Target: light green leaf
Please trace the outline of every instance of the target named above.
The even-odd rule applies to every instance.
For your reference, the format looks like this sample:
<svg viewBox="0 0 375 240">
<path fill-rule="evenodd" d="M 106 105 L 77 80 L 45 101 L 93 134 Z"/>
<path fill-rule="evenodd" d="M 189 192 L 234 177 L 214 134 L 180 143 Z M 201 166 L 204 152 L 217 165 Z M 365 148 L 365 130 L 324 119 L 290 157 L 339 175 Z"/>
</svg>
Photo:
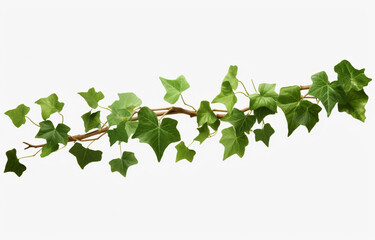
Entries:
<svg viewBox="0 0 375 240">
<path fill-rule="evenodd" d="M 243 157 L 245 151 L 245 147 L 249 144 L 247 136 L 243 133 L 237 135 L 235 130 L 233 126 L 228 128 L 222 130 L 222 136 L 219 142 L 223 145 L 225 149 L 224 152 L 223 161 L 232 155 L 236 154 L 240 157 Z"/>
<path fill-rule="evenodd" d="M 341 87 L 338 81 L 335 81 L 331 83 L 328 81 L 328 77 L 326 73 L 327 72 L 322 71 L 313 75 L 311 78 L 313 83 L 310 88 L 308 94 L 313 96 L 317 98 L 321 101 L 327 112 L 327 116 L 329 117 L 331 113 L 332 110 L 338 101 L 342 99 L 344 92 Z"/>
<path fill-rule="evenodd" d="M 42 98 L 36 101 L 35 103 L 40 105 L 41 107 L 43 121 L 49 118 L 51 114 L 62 111 L 64 104 L 64 103 L 58 101 L 58 98 L 56 94 L 54 93 L 49 96 L 45 98 Z"/>
<path fill-rule="evenodd" d="M 73 146 L 69 151 L 70 153 L 76 157 L 78 163 L 82 170 L 88 164 L 92 162 L 96 162 L 101 160 L 102 156 L 102 152 L 98 150 L 92 150 L 88 148 L 83 147 L 82 144 L 76 142 Z"/>
<path fill-rule="evenodd" d="M 138 126 L 138 122 L 136 121 L 126 121 L 125 124 L 125 128 L 127 133 L 129 137 L 133 134 L 134 134 Z"/>
<path fill-rule="evenodd" d="M 201 101 L 200 106 L 197 112 L 197 120 L 198 126 L 201 126 L 206 123 L 210 124 L 214 124 L 217 120 L 217 117 L 213 111 L 211 110 L 210 105 L 208 101 Z"/>
<path fill-rule="evenodd" d="M 237 75 L 238 67 L 234 65 L 231 65 L 229 68 L 227 73 L 223 81 L 224 82 L 226 81 L 230 83 L 232 89 L 236 90 L 238 86 L 239 80 L 237 79 Z"/>
<path fill-rule="evenodd" d="M 99 128 L 101 127 L 100 115 L 100 111 L 99 111 L 92 113 L 90 111 L 81 116 L 81 117 L 84 122 L 85 132 L 87 132 L 92 129 Z"/>
<path fill-rule="evenodd" d="M 26 169 L 26 166 L 19 162 L 19 160 L 17 156 L 16 149 L 13 149 L 6 152 L 7 160 L 7 164 L 6 162 L 4 173 L 9 172 L 13 172 L 19 177 L 21 176 Z"/>
<path fill-rule="evenodd" d="M 357 91 L 356 91 L 353 89 L 346 93 L 345 98 L 342 102 L 339 102 L 338 107 L 339 112 L 346 112 L 351 115 L 355 118 L 360 120 L 360 121 L 364 122 L 366 118 L 365 113 L 366 109 L 364 108 L 368 101 L 368 97 L 364 91 L 365 90 Z"/>
<path fill-rule="evenodd" d="M 226 81 L 222 83 L 221 89 L 221 93 L 215 97 L 212 103 L 221 103 L 225 105 L 227 110 L 229 114 L 231 113 L 234 106 L 237 101 L 237 98 L 234 93 L 231 86 L 228 81 Z"/>
<path fill-rule="evenodd" d="M 263 129 L 258 129 L 254 130 L 255 136 L 256 141 L 260 141 L 264 142 L 264 143 L 268 148 L 269 146 L 269 141 L 270 137 L 274 134 L 275 131 L 274 130 L 269 123 L 268 123 L 264 125 Z"/>
<path fill-rule="evenodd" d="M 128 134 L 125 126 L 127 122 L 121 122 L 115 129 L 109 130 L 107 131 L 110 143 L 110 147 L 111 146 L 116 142 L 118 141 L 123 142 L 128 142 L 129 135 Z"/>
<path fill-rule="evenodd" d="M 111 171 L 113 172 L 117 171 L 118 172 L 123 176 L 126 177 L 126 175 L 127 171 L 130 166 L 138 164 L 138 161 L 135 156 L 133 152 L 130 152 L 124 151 L 121 158 L 114 159 L 109 162 L 109 163 L 111 167 Z"/>
<path fill-rule="evenodd" d="M 119 100 L 115 101 L 111 106 L 110 104 L 109 108 L 112 109 L 112 113 L 107 116 L 107 120 L 110 126 L 114 125 L 118 125 L 119 123 L 123 121 L 127 121 L 132 114 L 135 108 L 141 105 L 142 101 L 133 93 L 121 93 L 117 95 L 119 96 Z"/>
<path fill-rule="evenodd" d="M 183 75 L 180 75 L 177 79 L 173 80 L 169 80 L 162 77 L 159 77 L 166 91 L 167 91 L 164 97 L 164 100 L 171 104 L 173 104 L 177 102 L 182 92 L 188 89 L 190 86 L 186 79 Z"/>
<path fill-rule="evenodd" d="M 267 108 L 273 112 L 277 112 L 277 103 L 278 95 L 275 91 L 276 84 L 271 84 L 263 83 L 259 85 L 258 90 L 259 93 L 252 94 L 249 96 L 250 100 L 250 110 L 253 110 L 258 109 L 262 107 L 266 107 Z"/>
<path fill-rule="evenodd" d="M 56 128 L 55 128 L 53 124 L 49 119 L 45 121 L 39 123 L 40 127 L 40 129 L 35 137 L 36 138 L 41 138 L 46 139 L 47 143 L 43 146 L 41 156 L 42 157 L 48 156 L 51 153 L 55 151 L 59 148 L 58 143 L 63 143 L 61 144 L 66 145 L 68 141 L 68 133 L 70 130 L 70 128 L 64 124 L 58 124 Z"/>
<path fill-rule="evenodd" d="M 177 125 L 177 121 L 173 119 L 168 118 L 164 118 L 159 126 L 158 120 L 156 114 L 147 107 L 143 107 L 138 113 L 138 117 L 139 121 L 137 129 L 132 138 L 139 138 L 140 142 L 149 144 L 153 149 L 156 155 L 159 163 L 161 159 L 165 150 L 169 144 L 175 142 L 180 141 L 180 135 L 176 127 Z"/>
<path fill-rule="evenodd" d="M 26 122 L 26 116 L 30 110 L 31 109 L 23 104 L 18 105 L 15 109 L 9 110 L 6 112 L 4 113 L 9 116 L 15 126 L 18 128 Z"/>
<path fill-rule="evenodd" d="M 175 146 L 175 147 L 177 150 L 176 162 L 180 161 L 181 160 L 185 159 L 191 163 L 196 153 L 195 151 L 188 148 L 182 140 L 180 143 Z"/>
<path fill-rule="evenodd" d="M 78 94 L 82 96 L 90 107 L 94 109 L 96 109 L 98 106 L 98 102 L 103 99 L 104 99 L 104 96 L 102 92 L 101 91 L 97 92 L 96 93 L 95 88 L 91 88 L 87 91 L 89 92 L 79 92 Z"/>
<path fill-rule="evenodd" d="M 359 70 L 354 68 L 349 61 L 345 60 L 343 60 L 333 68 L 338 75 L 338 81 L 341 85 L 346 93 L 353 89 L 356 91 L 359 91 L 363 89 L 363 87 L 368 85 L 368 84 L 372 79 L 368 78 L 364 73 L 365 69 L 363 69 Z"/>
<path fill-rule="evenodd" d="M 209 137 L 210 133 L 207 123 L 205 123 L 200 127 L 196 129 L 199 131 L 199 135 L 195 138 L 194 137 L 194 141 L 199 141 L 201 145 L 203 142 L 203 141 Z"/>
<path fill-rule="evenodd" d="M 246 132 L 248 133 L 255 123 L 256 119 L 255 116 L 244 114 L 245 113 L 241 111 L 236 108 L 234 108 L 232 114 L 227 114 L 220 120 L 228 122 L 232 124 L 236 131 L 236 134 L 239 135 L 244 132 Z"/>
<path fill-rule="evenodd" d="M 298 126 L 303 125 L 308 129 L 309 133 L 311 130 L 319 120 L 318 114 L 321 110 L 321 107 L 306 100 L 301 100 L 301 94 L 299 86 L 290 86 L 281 88 L 278 100 L 279 106 L 283 111 L 286 117 L 288 124 L 288 135 L 289 137 L 292 133 Z"/>
</svg>

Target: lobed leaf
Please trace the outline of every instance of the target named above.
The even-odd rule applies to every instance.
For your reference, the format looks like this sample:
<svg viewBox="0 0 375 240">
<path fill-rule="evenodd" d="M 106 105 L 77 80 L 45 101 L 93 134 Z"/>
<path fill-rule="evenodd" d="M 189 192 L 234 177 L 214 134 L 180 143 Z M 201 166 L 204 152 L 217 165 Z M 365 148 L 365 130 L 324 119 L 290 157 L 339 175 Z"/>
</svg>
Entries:
<svg viewBox="0 0 375 240">
<path fill-rule="evenodd" d="M 268 123 L 263 126 L 263 129 L 258 129 L 254 130 L 255 136 L 256 141 L 262 141 L 268 148 L 269 146 L 269 141 L 270 137 L 274 134 L 275 131 L 274 130 L 269 123 Z"/>
<path fill-rule="evenodd" d="M 229 114 L 232 112 L 234 106 L 237 101 L 237 98 L 234 93 L 230 83 L 228 81 L 224 81 L 222 84 L 221 89 L 221 93 L 214 98 L 212 102 L 213 103 L 220 103 L 224 104 Z"/>
<path fill-rule="evenodd" d="M 372 79 L 368 78 L 364 73 L 365 69 L 358 70 L 353 67 L 350 62 L 346 60 L 343 60 L 333 68 L 338 75 L 338 81 L 343 88 L 346 93 L 353 89 L 356 91 L 359 91 L 363 89 L 363 87 L 367 86 L 368 84 Z"/>
<path fill-rule="evenodd" d="M 82 170 L 83 169 L 84 169 L 86 165 L 87 165 L 92 162 L 96 162 L 101 160 L 102 156 L 102 152 L 98 150 L 92 150 L 88 148 L 83 147 L 82 144 L 76 142 L 73 146 L 69 151 L 70 153 L 76 157 L 78 163 Z"/>
<path fill-rule="evenodd" d="M 225 147 L 223 159 L 224 160 L 233 155 L 236 154 L 240 157 L 243 157 L 245 151 L 245 147 L 249 144 L 247 136 L 243 133 L 239 134 L 237 134 L 233 126 L 228 128 L 222 130 L 222 136 L 219 142 Z"/>
<path fill-rule="evenodd" d="M 61 112 L 64 106 L 64 103 L 58 101 L 58 98 L 56 94 L 54 93 L 49 96 L 45 98 L 42 98 L 36 101 L 35 103 L 40 105 L 41 107 L 43 121 L 49 118 L 52 114 L 57 112 Z"/>
<path fill-rule="evenodd" d="M 85 132 L 87 132 L 91 130 L 91 129 L 100 128 L 101 126 L 100 115 L 100 111 L 99 111 L 92 113 L 90 111 L 81 116 L 81 117 L 84 122 Z"/>
<path fill-rule="evenodd" d="M 96 109 L 98 106 L 98 102 L 103 99 L 104 99 L 104 96 L 102 92 L 101 91 L 97 92 L 96 93 L 95 88 L 91 88 L 86 92 L 79 92 L 78 94 L 82 96 L 90 107 L 94 109 Z"/>
<path fill-rule="evenodd" d="M 26 122 L 26 116 L 30 110 L 31 109 L 23 104 L 21 104 L 14 109 L 8 110 L 8 111 L 4 113 L 9 116 L 9 117 L 12 121 L 14 125 L 18 128 Z"/>
<path fill-rule="evenodd" d="M 190 162 L 192 162 L 194 157 L 196 153 L 195 151 L 188 148 L 182 140 L 181 142 L 174 147 L 177 149 L 176 162 L 177 162 L 181 160 L 185 159 Z"/>
<path fill-rule="evenodd" d="M 135 156 L 133 152 L 130 152 L 124 151 L 121 158 L 114 159 L 109 162 L 109 163 L 111 167 L 111 171 L 113 172 L 117 171 L 118 172 L 123 176 L 126 177 L 127 171 L 130 166 L 138 164 L 138 161 Z"/>
<path fill-rule="evenodd" d="M 21 176 L 26 169 L 26 166 L 19 162 L 19 160 L 17 156 L 16 149 L 13 149 L 6 152 L 7 160 L 7 162 L 5 166 L 4 173 L 9 172 L 13 172 L 19 177 Z"/>
<path fill-rule="evenodd" d="M 166 79 L 162 77 L 159 77 L 166 91 L 167 91 L 164 97 L 164 100 L 171 104 L 173 104 L 177 102 L 183 91 L 187 90 L 190 86 L 186 79 L 183 75 L 180 75 L 177 79 L 171 80 Z"/>
</svg>

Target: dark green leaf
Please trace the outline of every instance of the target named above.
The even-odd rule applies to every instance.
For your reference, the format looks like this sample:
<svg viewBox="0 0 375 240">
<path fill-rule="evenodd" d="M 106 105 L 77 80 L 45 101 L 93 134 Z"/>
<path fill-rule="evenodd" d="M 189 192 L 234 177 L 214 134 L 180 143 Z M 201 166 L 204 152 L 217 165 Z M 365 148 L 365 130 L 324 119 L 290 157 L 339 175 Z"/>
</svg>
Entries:
<svg viewBox="0 0 375 240">
<path fill-rule="evenodd" d="M 188 89 L 190 86 L 183 75 L 180 75 L 177 79 L 173 80 L 169 80 L 161 77 L 159 77 L 166 91 L 167 91 L 164 97 L 164 100 L 171 104 L 173 104 L 177 102 L 182 92 Z"/>
<path fill-rule="evenodd" d="M 269 108 L 265 107 L 261 107 L 259 108 L 254 110 L 254 115 L 256 118 L 258 123 L 260 123 L 266 116 L 277 113 L 272 111 Z"/>
<path fill-rule="evenodd" d="M 18 128 L 26 122 L 26 116 L 30 109 L 30 108 L 24 105 L 25 104 L 20 104 L 20 105 L 15 108 L 16 109 L 9 110 L 6 112 L 4 113 L 9 116 L 15 126 Z"/>
<path fill-rule="evenodd" d="M 100 111 L 99 111 L 92 113 L 90 111 L 81 116 L 84 122 L 85 132 L 87 132 L 92 129 L 99 128 L 101 127 L 100 115 Z"/>
<path fill-rule="evenodd" d="M 191 163 L 196 153 L 195 151 L 188 148 L 182 140 L 178 145 L 175 146 L 175 147 L 177 150 L 176 162 L 180 161 L 181 160 L 185 159 Z"/>
<path fill-rule="evenodd" d="M 349 61 L 345 60 L 343 60 L 333 68 L 338 75 L 338 81 L 346 92 L 348 92 L 352 89 L 356 90 L 354 91 L 359 91 L 363 89 L 363 87 L 368 85 L 368 84 L 372 79 L 368 78 L 364 73 L 365 69 L 363 69 L 359 70 L 354 68 Z"/>
<path fill-rule="evenodd" d="M 147 107 L 143 107 L 138 113 L 138 117 L 139 121 L 137 129 L 132 138 L 139 138 L 140 142 L 149 144 L 153 149 L 156 155 L 159 163 L 161 159 L 165 150 L 169 144 L 175 142 L 180 141 L 180 135 L 176 127 L 177 125 L 177 121 L 173 119 L 167 118 L 163 118 L 163 119 L 160 125 L 159 124 L 156 114 Z"/>
<path fill-rule="evenodd" d="M 58 101 L 58 98 L 56 94 L 54 93 L 49 96 L 45 98 L 42 98 L 36 101 L 35 103 L 40 105 L 41 107 L 43 121 L 49 118 L 51 114 L 62 111 L 64 104 L 64 103 Z"/>
<path fill-rule="evenodd" d="M 365 90 L 358 91 L 354 91 L 356 90 L 352 89 L 345 95 L 345 99 L 341 102 L 339 102 L 338 106 L 338 110 L 341 112 L 346 112 L 351 115 L 355 118 L 360 120 L 360 121 L 364 122 L 366 118 L 365 115 L 365 106 L 368 101 L 368 97 L 364 91 Z"/>
<path fill-rule="evenodd" d="M 203 141 L 209 137 L 210 133 L 207 123 L 206 123 L 201 126 L 202 127 L 197 128 L 198 132 L 199 130 L 199 135 L 193 140 L 198 141 L 199 141 L 201 145 L 203 142 Z"/>
<path fill-rule="evenodd" d="M 217 131 L 218 127 L 219 129 L 220 124 L 220 120 L 218 118 L 214 123 L 210 124 L 207 125 L 210 127 L 215 131 Z"/>
<path fill-rule="evenodd" d="M 112 113 L 107 116 L 107 120 L 110 126 L 114 125 L 118 125 L 119 123 L 123 121 L 127 121 L 133 113 L 134 109 L 142 104 L 142 101 L 133 93 L 120 93 L 119 95 L 118 93 L 119 99 L 120 100 L 115 101 L 112 105 L 108 106 L 112 109 Z"/>
<path fill-rule="evenodd" d="M 103 99 L 104 99 L 104 96 L 102 92 L 101 91 L 97 92 L 96 93 L 95 88 L 91 88 L 87 91 L 89 92 L 79 92 L 78 94 L 82 96 L 90 107 L 94 109 L 98 107 L 98 102 Z"/>
<path fill-rule="evenodd" d="M 249 132 L 252 127 L 255 123 L 256 119 L 255 116 L 250 115 L 246 114 L 246 115 L 241 111 L 236 108 L 234 108 L 232 114 L 228 114 L 221 119 L 223 121 L 225 121 L 231 123 L 235 129 L 236 130 L 236 134 L 239 135 L 244 132 Z"/>
<path fill-rule="evenodd" d="M 92 150 L 88 148 L 83 147 L 82 144 L 76 142 L 73 147 L 69 150 L 70 153 L 76 157 L 78 163 L 82 170 L 88 164 L 92 162 L 100 161 L 102 157 L 102 152 L 98 150 Z"/>
<path fill-rule="evenodd" d="M 4 173 L 9 172 L 13 172 L 19 177 L 21 176 L 26 169 L 26 166 L 20 163 L 18 158 L 17 156 L 16 149 L 13 149 L 6 152 L 7 160 L 7 162 L 5 168 Z"/>
<path fill-rule="evenodd" d="M 225 147 L 223 159 L 224 160 L 232 155 L 236 154 L 240 157 L 243 157 L 245 151 L 245 147 L 249 144 L 247 136 L 243 133 L 237 135 L 235 130 L 233 126 L 228 128 L 222 130 L 222 136 L 219 142 Z"/>
<path fill-rule="evenodd" d="M 129 135 L 128 134 L 125 127 L 127 122 L 121 122 L 115 129 L 109 130 L 107 131 L 110 143 L 110 147 L 111 146 L 116 142 L 118 141 L 123 142 L 128 142 Z"/>
<path fill-rule="evenodd" d="M 201 126 L 206 123 L 210 124 L 214 124 L 217 120 L 217 117 L 213 111 L 211 110 L 210 105 L 208 101 L 201 101 L 200 106 L 197 112 L 197 120 L 198 126 Z"/>
<path fill-rule="evenodd" d="M 264 125 L 263 129 L 258 129 L 254 130 L 255 136 L 256 141 L 260 141 L 264 142 L 264 143 L 268 148 L 269 144 L 269 140 L 270 138 L 274 133 L 275 132 L 274 130 L 271 126 L 271 125 L 267 123 L 267 124 Z"/>
<path fill-rule="evenodd" d="M 225 81 L 229 82 L 233 90 L 237 89 L 239 80 L 238 82 L 237 75 L 238 67 L 234 65 L 231 65 L 229 68 L 227 73 L 224 79 L 223 80 L 224 83 Z"/>
<path fill-rule="evenodd" d="M 113 172 L 117 171 L 118 172 L 125 177 L 126 177 L 126 174 L 129 167 L 133 165 L 138 164 L 138 161 L 135 156 L 133 152 L 130 152 L 124 151 L 121 158 L 114 159 L 109 162 L 109 163 L 111 167 L 111 171 Z"/>
<path fill-rule="evenodd" d="M 224 81 L 222 84 L 221 89 L 221 93 L 214 98 L 212 102 L 213 103 L 220 103 L 224 104 L 229 114 L 231 113 L 234 106 L 237 101 L 237 97 L 236 97 L 230 84 L 228 81 Z"/>
<path fill-rule="evenodd" d="M 249 96 L 250 100 L 250 110 L 253 110 L 258 109 L 262 107 L 266 107 L 267 108 L 273 112 L 277 112 L 277 103 L 278 95 L 275 91 L 276 84 L 270 84 L 264 83 L 259 85 L 258 90 L 259 93 L 252 94 Z"/>
</svg>

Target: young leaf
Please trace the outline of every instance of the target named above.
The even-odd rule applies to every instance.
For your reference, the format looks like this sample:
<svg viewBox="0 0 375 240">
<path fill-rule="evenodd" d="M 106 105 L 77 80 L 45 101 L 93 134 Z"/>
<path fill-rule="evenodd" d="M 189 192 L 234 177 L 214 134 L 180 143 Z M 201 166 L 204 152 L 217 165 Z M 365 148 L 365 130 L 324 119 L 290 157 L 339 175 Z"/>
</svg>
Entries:
<svg viewBox="0 0 375 240">
<path fill-rule="evenodd" d="M 226 159 L 232 155 L 236 154 L 240 157 L 243 157 L 245 151 L 245 147 L 249 144 L 247 136 L 243 133 L 237 135 L 235 130 L 233 126 L 228 128 L 222 130 L 222 136 L 219 142 L 225 147 L 223 159 L 224 160 Z"/>
<path fill-rule="evenodd" d="M 223 80 L 224 83 L 225 81 L 229 82 L 232 88 L 232 89 L 236 90 L 238 86 L 238 82 L 239 82 L 236 76 L 237 76 L 238 67 L 234 65 L 231 65 L 229 68 L 227 73 L 224 79 Z"/>
<path fill-rule="evenodd" d="M 228 81 L 224 81 L 222 84 L 221 89 L 221 93 L 214 98 L 212 102 L 213 103 L 221 103 L 225 105 L 229 115 L 230 115 L 234 106 L 237 101 L 237 97 L 236 97 L 230 84 Z"/>
<path fill-rule="evenodd" d="M 210 124 L 214 124 L 217 120 L 217 116 L 215 114 L 211 109 L 208 101 L 201 101 L 200 106 L 197 112 L 197 120 L 198 126 L 201 126 L 206 123 Z"/>
<path fill-rule="evenodd" d="M 18 128 L 26 122 L 26 116 L 30 109 L 30 108 L 24 105 L 25 104 L 20 104 L 20 105 L 15 108 L 16 109 L 9 110 L 6 112 L 4 113 L 9 116 L 15 126 Z"/>
<path fill-rule="evenodd" d="M 94 109 L 96 109 L 98 106 L 98 102 L 103 99 L 104 99 L 104 96 L 102 92 L 101 91 L 97 92 L 96 93 L 95 88 L 91 88 L 87 91 L 89 92 L 79 92 L 78 94 L 82 96 L 90 107 Z"/>
<path fill-rule="evenodd" d="M 59 146 L 58 147 L 58 143 L 62 143 L 62 144 L 66 145 L 68 141 L 68 133 L 70 130 L 70 128 L 64 124 L 58 124 L 56 128 L 55 128 L 53 124 L 50 120 L 45 120 L 47 121 L 40 122 L 40 129 L 35 138 L 41 138 L 46 139 L 47 143 L 47 144 L 43 146 L 42 150 L 41 157 L 44 157 L 57 150 Z"/>
<path fill-rule="evenodd" d="M 20 163 L 16 153 L 16 149 L 13 149 L 6 152 L 7 160 L 7 164 L 6 162 L 4 173 L 9 172 L 13 172 L 19 177 L 21 176 L 26 169 L 26 166 Z"/>
<path fill-rule="evenodd" d="M 165 150 L 169 144 L 175 142 L 180 141 L 180 135 L 176 127 L 177 125 L 177 121 L 173 119 L 168 118 L 164 118 L 159 126 L 157 117 L 155 113 L 147 107 L 143 107 L 138 113 L 139 123 L 135 133 L 131 138 L 139 138 L 140 142 L 149 144 L 153 149 L 156 155 L 159 163 L 161 159 Z"/>
<path fill-rule="evenodd" d="M 203 141 L 209 137 L 210 133 L 207 123 L 205 123 L 200 127 L 196 129 L 199 131 L 199 135 L 195 138 L 194 137 L 194 141 L 199 141 L 201 145 L 203 142 Z"/>
<path fill-rule="evenodd" d="M 338 81 L 346 92 L 348 92 L 352 89 L 356 90 L 354 91 L 359 91 L 363 89 L 363 87 L 368 85 L 368 84 L 372 79 L 368 78 L 364 73 L 365 69 L 363 69 L 359 70 L 354 68 L 349 61 L 345 60 L 343 60 L 333 68 L 338 75 Z"/>
<path fill-rule="evenodd" d="M 365 106 L 368 101 L 368 97 L 364 91 L 365 90 L 358 91 L 354 91 L 356 90 L 352 89 L 345 95 L 345 99 L 341 102 L 339 102 L 338 107 L 339 112 L 346 112 L 351 115 L 355 118 L 360 120 L 360 121 L 364 122 L 366 118 L 365 115 Z"/>
<path fill-rule="evenodd" d="M 99 111 L 92 113 L 90 111 L 81 116 L 81 117 L 84 122 L 85 132 L 87 132 L 92 129 L 99 128 L 101 127 L 100 115 L 100 111 Z"/>
<path fill-rule="evenodd" d="M 76 157 L 78 163 L 82 170 L 88 164 L 92 162 L 100 161 L 102 157 L 102 152 L 98 150 L 92 150 L 88 148 L 83 147 L 82 144 L 76 142 L 73 146 L 69 151 L 70 153 Z"/>
<path fill-rule="evenodd" d="M 268 123 L 264 125 L 263 129 L 258 129 L 254 130 L 255 136 L 256 141 L 260 141 L 264 142 L 264 143 L 268 148 L 269 146 L 269 141 L 270 137 L 274 134 L 275 131 L 274 130 L 269 123 Z"/>
<path fill-rule="evenodd" d="M 63 108 L 64 104 L 64 103 L 58 101 L 58 99 L 57 95 L 53 93 L 49 96 L 45 98 L 42 98 L 36 101 L 35 103 L 40 105 L 41 107 L 43 121 L 49 118 L 51 114 L 55 113 L 56 112 L 61 112 Z"/>
<path fill-rule="evenodd" d="M 266 107 L 267 108 L 273 112 L 277 112 L 277 101 L 278 95 L 275 91 L 276 84 L 270 84 L 264 83 L 259 85 L 258 90 L 259 93 L 252 94 L 249 96 L 250 100 L 250 110 L 253 110 L 258 109 L 262 107 Z"/>
<path fill-rule="evenodd" d="M 171 104 L 173 104 L 177 102 L 182 92 L 188 89 L 190 86 L 186 79 L 183 75 L 180 75 L 177 79 L 173 80 L 169 80 L 161 77 L 159 77 L 166 91 L 167 91 L 164 97 L 164 100 Z"/>
<path fill-rule="evenodd" d="M 140 99 L 133 93 L 121 93 L 117 95 L 119 96 L 119 100 L 115 101 L 111 106 L 110 104 L 109 108 L 112 109 L 112 113 L 107 116 L 107 120 L 110 126 L 114 125 L 118 125 L 119 123 L 123 121 L 127 121 L 128 119 L 132 114 L 135 108 L 141 105 L 142 103 L 141 99 Z"/>
<path fill-rule="evenodd" d="M 303 125 L 308 129 L 309 133 L 311 130 L 319 120 L 318 114 L 321 110 L 321 107 L 306 100 L 301 100 L 301 94 L 299 86 L 290 86 L 281 88 L 279 96 L 278 101 L 280 107 L 283 111 L 287 120 L 288 124 L 288 135 L 289 137 L 292 133 L 298 126 Z"/>
<path fill-rule="evenodd" d="M 117 171 L 118 172 L 123 176 L 126 177 L 126 174 L 129 167 L 133 165 L 138 164 L 138 161 L 135 156 L 133 152 L 130 152 L 124 151 L 121 158 L 114 159 L 109 162 L 109 163 L 111 167 L 111 171 L 113 172 Z"/>
<path fill-rule="evenodd" d="M 331 83 L 328 81 L 328 77 L 326 73 L 327 72 L 322 71 L 313 75 L 312 76 L 311 78 L 313 83 L 312 84 L 309 90 L 308 94 L 313 96 L 317 98 L 321 101 L 327 112 L 327 117 L 329 117 L 331 113 L 332 109 L 333 109 L 337 102 L 341 100 L 344 93 L 338 81 L 335 81 Z"/>
<path fill-rule="evenodd" d="M 191 163 L 196 153 L 195 151 L 188 148 L 182 140 L 180 143 L 175 146 L 175 147 L 177 150 L 176 162 L 180 161 L 181 160 L 185 159 Z"/>
<path fill-rule="evenodd" d="M 221 119 L 223 121 L 224 121 L 228 122 L 232 124 L 236 131 L 237 136 L 238 135 L 244 132 L 249 132 L 255 123 L 256 119 L 255 116 L 244 114 L 245 113 L 241 111 L 236 108 L 234 108 L 232 114 L 228 114 Z"/>
<path fill-rule="evenodd" d="M 125 126 L 127 122 L 121 122 L 115 129 L 109 130 L 107 131 L 110 143 L 110 147 L 111 146 L 116 142 L 118 141 L 123 142 L 128 142 L 129 135 L 128 134 Z"/>
</svg>

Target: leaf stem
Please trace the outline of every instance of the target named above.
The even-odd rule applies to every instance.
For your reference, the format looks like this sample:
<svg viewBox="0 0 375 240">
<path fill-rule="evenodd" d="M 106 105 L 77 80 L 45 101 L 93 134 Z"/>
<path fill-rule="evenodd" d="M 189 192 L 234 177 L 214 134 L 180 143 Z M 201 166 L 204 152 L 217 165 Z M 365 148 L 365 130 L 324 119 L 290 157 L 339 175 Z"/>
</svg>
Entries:
<svg viewBox="0 0 375 240">
<path fill-rule="evenodd" d="M 36 123 L 30 118 L 27 116 L 25 116 L 31 123 L 38 127 L 40 127 L 40 125 Z"/>
<path fill-rule="evenodd" d="M 42 148 L 38 150 L 35 154 L 31 155 L 18 158 L 19 159 L 29 158 L 34 157 L 42 150 Z"/>
<path fill-rule="evenodd" d="M 249 95 L 244 93 L 245 92 L 237 91 L 239 92 L 235 92 L 235 94 L 242 94 L 246 97 L 249 97 Z"/>
<path fill-rule="evenodd" d="M 98 105 L 99 108 L 100 106 L 100 108 L 108 110 L 108 111 L 112 112 L 112 110 L 106 107 L 105 107 Z"/>
<path fill-rule="evenodd" d="M 194 142 L 194 140 L 192 140 L 192 142 L 186 147 L 189 148 Z"/>
<path fill-rule="evenodd" d="M 122 151 L 121 142 L 119 142 L 119 146 L 120 154 L 120 159 L 122 156 Z"/>
<path fill-rule="evenodd" d="M 174 107 L 170 107 L 165 113 L 164 112 L 162 116 L 161 114 L 161 116 L 158 120 L 159 126 L 161 121 L 164 117 L 164 116 L 168 114 Z"/>
<path fill-rule="evenodd" d="M 184 105 L 191 107 L 196 113 L 197 111 L 193 106 L 186 103 L 184 99 L 182 94 L 180 94 L 181 98 L 182 102 L 183 100 Z"/>
<path fill-rule="evenodd" d="M 258 93 L 258 92 L 255 86 L 253 79 L 251 79 L 252 85 L 256 93 Z"/>
<path fill-rule="evenodd" d="M 62 115 L 59 111 L 58 113 L 61 117 L 62 119 L 61 123 L 63 124 L 64 122 L 64 118 L 63 113 Z"/>
<path fill-rule="evenodd" d="M 241 84 L 245 91 L 248 97 L 250 95 L 245 86 L 243 82 L 239 80 L 237 81 Z"/>
</svg>

